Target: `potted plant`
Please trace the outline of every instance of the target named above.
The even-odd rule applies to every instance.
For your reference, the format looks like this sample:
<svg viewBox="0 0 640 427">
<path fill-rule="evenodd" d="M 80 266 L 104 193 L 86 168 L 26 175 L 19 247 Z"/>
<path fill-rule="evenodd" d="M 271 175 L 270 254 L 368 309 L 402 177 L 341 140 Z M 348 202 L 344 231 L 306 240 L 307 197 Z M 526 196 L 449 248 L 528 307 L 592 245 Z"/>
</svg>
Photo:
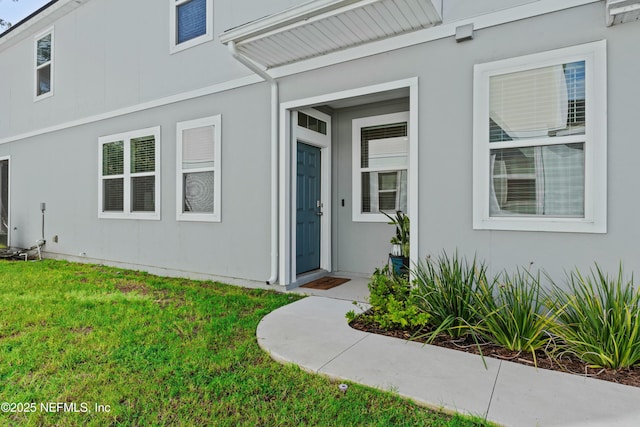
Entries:
<svg viewBox="0 0 640 427">
<path fill-rule="evenodd" d="M 409 236 L 410 228 L 410 224 L 409 217 L 401 211 L 396 211 L 396 213 L 393 217 L 384 212 L 382 213 L 390 219 L 389 225 L 395 225 L 396 229 L 395 235 L 391 238 L 392 250 L 390 254 L 390 258 L 392 263 L 394 272 L 398 274 L 404 274 L 408 271 L 409 265 L 410 240 Z"/>
</svg>

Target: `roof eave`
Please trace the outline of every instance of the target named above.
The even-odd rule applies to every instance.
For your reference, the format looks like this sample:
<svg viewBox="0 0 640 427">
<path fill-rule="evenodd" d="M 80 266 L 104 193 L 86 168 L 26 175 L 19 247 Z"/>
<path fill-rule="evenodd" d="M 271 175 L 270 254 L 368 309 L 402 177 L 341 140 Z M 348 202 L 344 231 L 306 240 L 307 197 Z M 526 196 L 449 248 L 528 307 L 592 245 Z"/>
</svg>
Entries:
<svg viewBox="0 0 640 427">
<path fill-rule="evenodd" d="M 30 35 L 35 32 L 39 31 L 41 26 L 51 25 L 58 18 L 90 0 L 52 0 L 33 13 L 17 23 L 0 35 L 0 51 L 4 50 L 26 36 Z"/>
</svg>

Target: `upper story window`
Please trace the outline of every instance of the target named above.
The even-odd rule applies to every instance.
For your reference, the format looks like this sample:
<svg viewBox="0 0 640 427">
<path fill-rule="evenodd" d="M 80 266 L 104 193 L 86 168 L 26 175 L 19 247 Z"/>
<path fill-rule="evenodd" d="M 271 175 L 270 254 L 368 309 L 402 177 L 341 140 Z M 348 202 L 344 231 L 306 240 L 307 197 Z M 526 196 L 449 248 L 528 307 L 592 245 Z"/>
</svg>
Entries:
<svg viewBox="0 0 640 427">
<path fill-rule="evenodd" d="M 160 195 L 159 153 L 160 141 L 160 127 L 146 129 L 103 137 L 99 138 L 99 218 L 160 219 L 159 199 Z"/>
<path fill-rule="evenodd" d="M 475 66 L 474 128 L 474 228 L 482 229 L 593 232 L 606 232 L 606 55 L 604 41 Z"/>
<path fill-rule="evenodd" d="M 171 48 L 171 52 L 177 52 L 213 39 L 213 0 L 170 0 L 170 10 Z"/>
<path fill-rule="evenodd" d="M 35 38 L 35 99 L 41 99 L 53 95 L 53 70 L 54 38 L 53 29 L 51 29 Z"/>
<path fill-rule="evenodd" d="M 381 212 L 392 213 L 399 210 L 407 213 L 408 197 L 409 135 L 409 112 L 398 113 L 354 119 L 352 123 L 353 186 L 352 188 L 353 196 L 352 217 L 354 221 L 387 222 L 388 218 Z"/>
<path fill-rule="evenodd" d="M 177 123 L 177 220 L 194 221 L 220 221 L 221 185 L 221 115 Z"/>
</svg>

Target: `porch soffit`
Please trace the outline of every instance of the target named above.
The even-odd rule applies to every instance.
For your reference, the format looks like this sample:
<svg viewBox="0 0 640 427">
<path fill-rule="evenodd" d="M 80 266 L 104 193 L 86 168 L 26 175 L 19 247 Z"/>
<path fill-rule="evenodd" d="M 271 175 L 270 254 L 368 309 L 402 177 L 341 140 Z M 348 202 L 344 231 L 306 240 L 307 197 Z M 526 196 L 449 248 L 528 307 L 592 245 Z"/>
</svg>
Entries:
<svg viewBox="0 0 640 427">
<path fill-rule="evenodd" d="M 226 31 L 219 36 L 220 41 L 225 44 L 233 41 L 239 53 L 268 69 L 320 56 L 366 43 L 388 38 L 437 25 L 442 22 L 441 9 L 442 0 L 314 0 L 302 5 L 256 20 Z"/>
</svg>

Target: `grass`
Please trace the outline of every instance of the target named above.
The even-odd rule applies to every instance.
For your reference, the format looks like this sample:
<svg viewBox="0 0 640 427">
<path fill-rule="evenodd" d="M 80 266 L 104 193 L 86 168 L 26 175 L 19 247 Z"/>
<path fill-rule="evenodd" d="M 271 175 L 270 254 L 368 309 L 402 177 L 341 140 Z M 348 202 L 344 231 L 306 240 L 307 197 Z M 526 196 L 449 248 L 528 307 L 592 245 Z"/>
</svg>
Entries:
<svg viewBox="0 0 640 427">
<path fill-rule="evenodd" d="M 256 325 L 264 315 L 299 298 L 263 290 L 249 290 L 220 284 L 158 277 L 142 273 L 97 266 L 47 260 L 40 262 L 0 262 L 0 402 L 37 403 L 37 411 L 29 413 L 0 413 L 0 424 L 36 426 L 113 425 L 158 425 L 279 426 L 420 425 L 460 427 L 486 425 L 483 421 L 433 412 L 391 394 L 352 384 L 346 394 L 342 394 L 331 380 L 275 363 L 258 347 L 255 336 Z M 86 404 L 89 412 L 44 412 L 39 404 L 49 402 L 76 403 L 78 411 Z M 95 412 L 95 403 L 110 408 L 109 412 Z"/>
</svg>

